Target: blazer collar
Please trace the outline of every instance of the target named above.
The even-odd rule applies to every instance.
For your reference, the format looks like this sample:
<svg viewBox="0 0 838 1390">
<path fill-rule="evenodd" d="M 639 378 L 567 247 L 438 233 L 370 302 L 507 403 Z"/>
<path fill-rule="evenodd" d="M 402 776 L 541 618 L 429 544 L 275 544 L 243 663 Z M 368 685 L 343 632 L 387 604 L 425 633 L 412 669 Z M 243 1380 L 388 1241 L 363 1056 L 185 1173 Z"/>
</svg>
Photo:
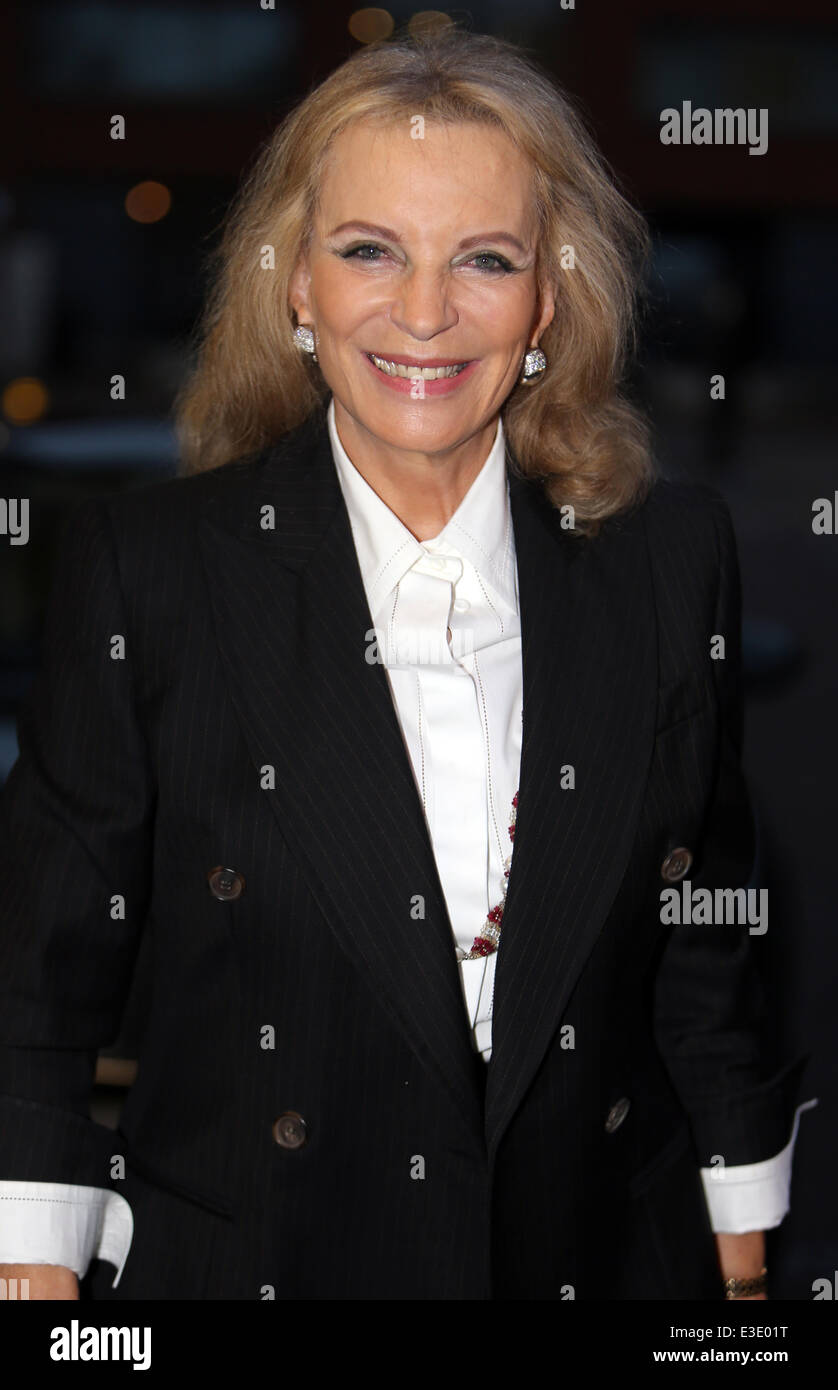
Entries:
<svg viewBox="0 0 838 1390">
<path fill-rule="evenodd" d="M 213 473 L 199 522 L 206 574 L 230 690 L 254 766 L 254 787 L 265 764 L 275 767 L 275 789 L 259 792 L 267 798 L 333 932 L 370 991 L 370 1008 L 384 1008 L 423 1065 L 435 1072 L 458 1112 L 480 1126 L 492 1156 L 547 1049 L 625 873 L 653 745 L 657 667 L 651 584 L 642 525 L 634 518 L 609 525 L 597 540 L 583 540 L 564 530 L 539 485 L 519 477 L 511 464 L 509 482 L 521 604 L 524 719 L 518 819 L 497 970 L 485 1116 L 481 1105 L 448 914 L 419 797 L 383 667 L 367 662 L 365 635 L 373 624 L 331 449 L 324 405 L 273 448 Z M 575 787 L 563 786 L 571 766 Z"/>
</svg>

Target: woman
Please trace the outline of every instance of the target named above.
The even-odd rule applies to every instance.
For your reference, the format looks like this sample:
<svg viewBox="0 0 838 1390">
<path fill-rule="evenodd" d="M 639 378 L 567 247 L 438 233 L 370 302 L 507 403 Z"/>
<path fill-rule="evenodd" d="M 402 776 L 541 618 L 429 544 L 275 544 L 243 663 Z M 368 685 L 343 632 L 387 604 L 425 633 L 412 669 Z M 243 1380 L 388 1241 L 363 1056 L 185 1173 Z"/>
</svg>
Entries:
<svg viewBox="0 0 838 1390">
<path fill-rule="evenodd" d="M 764 1296 L 764 1230 L 785 1211 L 782 1171 L 801 1063 L 763 1075 L 748 922 L 668 922 L 672 887 L 742 889 L 752 873 L 752 824 L 740 767 L 739 602 L 735 547 L 727 510 L 715 493 L 654 481 L 644 422 L 618 391 L 646 234 L 565 98 L 510 45 L 450 29 L 430 39 L 373 45 L 350 59 L 288 116 L 261 157 L 230 216 L 195 373 L 180 402 L 187 476 L 80 508 L 67 535 L 49 616 L 44 671 L 20 722 L 21 754 L 6 788 L 2 843 L 7 891 L 2 940 L 3 1260 L 26 1268 L 36 1296 L 112 1298 L 712 1298 Z M 137 1077 L 115 1136 L 86 1117 L 96 1050 L 114 1038 L 142 933 L 151 933 L 155 983 Z M 715 1182 L 711 1173 L 748 1164 L 760 1186 Z"/>
</svg>

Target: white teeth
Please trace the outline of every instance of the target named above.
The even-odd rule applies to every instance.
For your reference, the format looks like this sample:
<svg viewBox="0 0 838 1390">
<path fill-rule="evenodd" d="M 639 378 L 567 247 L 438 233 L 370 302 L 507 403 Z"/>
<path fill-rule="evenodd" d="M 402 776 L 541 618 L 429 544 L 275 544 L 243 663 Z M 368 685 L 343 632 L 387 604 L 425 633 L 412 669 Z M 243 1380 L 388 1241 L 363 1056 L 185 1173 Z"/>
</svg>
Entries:
<svg viewBox="0 0 838 1390">
<path fill-rule="evenodd" d="M 423 368 L 395 363 L 370 353 L 369 356 L 378 369 L 388 375 L 411 379 L 420 379 L 431 380 L 454 377 L 464 370 L 469 363 L 465 362 L 451 367 Z"/>
</svg>

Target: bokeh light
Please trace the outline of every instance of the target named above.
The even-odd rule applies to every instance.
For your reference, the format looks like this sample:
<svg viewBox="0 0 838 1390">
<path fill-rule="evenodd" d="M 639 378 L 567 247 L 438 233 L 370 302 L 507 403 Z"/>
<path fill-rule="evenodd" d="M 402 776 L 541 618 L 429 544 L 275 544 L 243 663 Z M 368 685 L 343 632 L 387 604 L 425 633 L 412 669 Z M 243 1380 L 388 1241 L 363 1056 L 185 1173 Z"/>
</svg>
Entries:
<svg viewBox="0 0 838 1390">
<path fill-rule="evenodd" d="M 156 222 L 165 217 L 171 206 L 171 193 L 165 185 L 155 181 L 144 181 L 131 188 L 125 198 L 125 209 L 129 217 L 136 222 L 147 224 Z"/>
<path fill-rule="evenodd" d="M 348 23 L 349 31 L 353 38 L 362 43 L 369 43 L 386 38 L 393 32 L 395 25 L 394 19 L 387 10 L 382 8 L 371 7 L 355 11 L 350 17 Z"/>
<path fill-rule="evenodd" d="M 21 377 L 13 380 L 7 384 L 2 393 L 2 410 L 7 420 L 16 425 L 26 425 L 34 423 L 45 415 L 49 402 L 49 396 L 46 387 L 39 379 L 31 377 Z"/>
</svg>

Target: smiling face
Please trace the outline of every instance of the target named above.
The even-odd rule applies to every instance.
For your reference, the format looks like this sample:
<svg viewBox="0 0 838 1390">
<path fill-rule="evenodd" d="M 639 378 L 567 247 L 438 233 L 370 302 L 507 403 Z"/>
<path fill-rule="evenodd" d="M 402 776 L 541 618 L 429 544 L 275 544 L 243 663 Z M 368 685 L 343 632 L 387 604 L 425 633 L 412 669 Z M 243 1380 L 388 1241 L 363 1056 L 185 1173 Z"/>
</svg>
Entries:
<svg viewBox="0 0 838 1390">
<path fill-rule="evenodd" d="M 311 242 L 292 279 L 288 300 L 300 323 L 314 328 L 319 365 L 335 400 L 336 424 L 347 452 L 449 456 L 471 452 L 482 461 L 491 445 L 499 412 L 519 378 L 523 358 L 552 319 L 555 305 L 550 292 L 539 302 L 536 268 L 537 226 L 529 164 L 506 135 L 493 127 L 469 122 L 450 126 L 427 121 L 423 139 L 413 139 L 408 119 L 393 125 L 356 121 L 335 139 L 325 168 Z"/>
</svg>

